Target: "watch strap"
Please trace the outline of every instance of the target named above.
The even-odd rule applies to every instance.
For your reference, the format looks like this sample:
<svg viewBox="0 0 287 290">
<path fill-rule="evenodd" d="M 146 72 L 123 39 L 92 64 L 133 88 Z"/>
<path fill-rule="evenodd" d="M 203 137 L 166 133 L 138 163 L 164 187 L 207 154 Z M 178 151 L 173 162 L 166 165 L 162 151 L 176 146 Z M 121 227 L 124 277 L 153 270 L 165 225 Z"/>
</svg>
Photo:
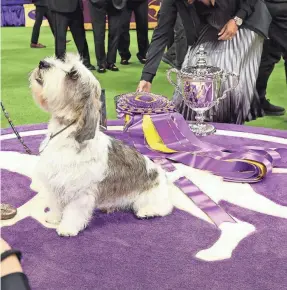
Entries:
<svg viewBox="0 0 287 290">
<path fill-rule="evenodd" d="M 15 257 L 17 257 L 19 261 L 21 261 L 22 255 L 21 251 L 15 249 L 11 249 L 9 250 L 8 250 L 2 253 L 1 256 L 1 262 L 10 256 L 15 255 L 17 256 Z"/>
</svg>

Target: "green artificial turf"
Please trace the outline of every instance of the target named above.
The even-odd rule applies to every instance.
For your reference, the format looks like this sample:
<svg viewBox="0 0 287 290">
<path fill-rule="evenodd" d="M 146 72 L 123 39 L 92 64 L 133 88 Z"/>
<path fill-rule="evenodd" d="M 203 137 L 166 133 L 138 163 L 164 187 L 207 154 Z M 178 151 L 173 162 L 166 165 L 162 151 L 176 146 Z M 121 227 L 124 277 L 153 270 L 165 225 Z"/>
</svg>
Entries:
<svg viewBox="0 0 287 290">
<path fill-rule="evenodd" d="M 49 27 L 42 27 L 39 42 L 48 46 L 44 49 L 33 49 L 29 48 L 32 29 L 23 27 L 19 28 L 10 27 L 12 28 L 1 28 L 2 38 L 1 46 L 2 56 L 1 78 L 2 80 L 2 100 L 15 125 L 30 124 L 46 122 L 48 119 L 48 115 L 40 110 L 34 103 L 29 90 L 28 77 L 30 71 L 46 56 L 53 55 L 54 50 L 53 38 Z M 132 30 L 131 35 L 132 42 L 131 49 L 133 55 L 130 66 L 123 66 L 119 65 L 120 72 L 108 72 L 102 75 L 95 73 L 102 86 L 106 90 L 108 117 L 112 119 L 116 118 L 116 116 L 113 99 L 118 94 L 135 91 L 140 78 L 142 66 L 137 60 L 135 56 L 137 51 L 136 34 Z M 268 94 L 273 103 L 287 108 L 287 89 L 285 81 L 283 62 L 277 65 L 269 83 Z M 166 78 L 166 70 L 170 67 L 162 62 L 153 84 L 153 92 L 162 94 L 168 97 L 172 97 L 173 88 L 168 82 Z M 282 129 L 287 129 L 286 115 L 281 117 L 265 117 L 246 124 L 254 126 L 259 126 Z M 95 58 L 92 32 L 88 30 L 87 35 L 92 64 L 95 64 Z M 2 113 L 1 118 L 1 128 L 9 126 Z M 72 41 L 67 47 L 67 51 L 77 51 L 75 46 Z M 72 39 L 70 33 L 68 33 L 68 39 Z"/>
</svg>

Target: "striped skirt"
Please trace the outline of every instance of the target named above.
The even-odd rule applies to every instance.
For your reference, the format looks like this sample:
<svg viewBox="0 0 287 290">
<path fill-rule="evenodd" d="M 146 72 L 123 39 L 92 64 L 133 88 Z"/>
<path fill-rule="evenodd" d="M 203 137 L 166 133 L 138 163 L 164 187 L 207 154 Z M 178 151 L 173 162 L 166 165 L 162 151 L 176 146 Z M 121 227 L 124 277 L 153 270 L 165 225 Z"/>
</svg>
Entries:
<svg viewBox="0 0 287 290">
<path fill-rule="evenodd" d="M 240 75 L 239 83 L 236 89 L 230 92 L 225 99 L 221 101 L 218 107 L 214 107 L 206 113 L 206 121 L 242 124 L 246 121 L 250 121 L 263 116 L 263 112 L 260 105 L 259 98 L 256 88 L 256 82 L 261 58 L 263 43 L 263 38 L 254 32 L 248 29 L 240 29 L 234 38 L 229 41 L 220 41 L 200 43 L 193 47 L 190 47 L 183 63 L 183 67 L 195 65 L 197 58 L 196 54 L 200 45 L 203 45 L 207 54 L 207 61 L 209 65 L 219 67 L 228 72 L 233 72 Z M 183 101 L 180 93 L 175 92 L 173 99 L 179 112 L 188 120 L 194 120 L 195 113 L 190 109 L 186 105 Z M 231 85 L 228 81 L 223 85 L 223 90 L 228 89 Z"/>
</svg>

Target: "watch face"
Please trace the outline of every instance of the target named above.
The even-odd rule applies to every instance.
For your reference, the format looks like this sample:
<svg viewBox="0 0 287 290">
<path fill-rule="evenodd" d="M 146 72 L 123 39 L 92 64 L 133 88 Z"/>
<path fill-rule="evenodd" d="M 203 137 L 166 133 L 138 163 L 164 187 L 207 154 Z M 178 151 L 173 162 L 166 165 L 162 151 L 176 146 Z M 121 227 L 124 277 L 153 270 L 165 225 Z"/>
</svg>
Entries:
<svg viewBox="0 0 287 290">
<path fill-rule="evenodd" d="M 237 17 L 234 18 L 237 25 L 240 26 L 242 25 L 243 21 L 241 18 Z"/>
</svg>

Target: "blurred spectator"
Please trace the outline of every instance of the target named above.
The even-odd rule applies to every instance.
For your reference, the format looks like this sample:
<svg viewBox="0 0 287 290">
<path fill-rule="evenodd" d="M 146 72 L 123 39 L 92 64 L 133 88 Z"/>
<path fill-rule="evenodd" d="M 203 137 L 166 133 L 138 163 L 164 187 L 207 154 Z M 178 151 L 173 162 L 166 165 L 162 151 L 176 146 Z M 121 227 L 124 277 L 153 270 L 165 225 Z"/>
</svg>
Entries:
<svg viewBox="0 0 287 290">
<path fill-rule="evenodd" d="M 265 0 L 267 6 L 272 16 L 272 21 L 269 32 L 269 39 L 265 40 L 263 50 L 257 83 L 257 90 L 259 94 L 262 108 L 266 115 L 277 115 L 277 116 L 285 114 L 285 108 L 271 104 L 266 97 L 267 86 L 269 78 L 273 71 L 275 64 L 279 62 L 283 56 L 285 60 L 285 71 L 287 77 L 287 65 L 286 61 L 287 57 L 287 0 Z"/>
<path fill-rule="evenodd" d="M 112 71 L 117 71 L 119 70 L 115 63 L 116 61 L 119 39 L 121 28 L 121 17 L 124 9 L 126 5 L 126 0 L 90 0 L 89 2 L 90 12 L 93 29 L 95 48 L 98 70 L 99 73 L 105 73 L 107 68 Z M 108 28 L 109 32 L 108 41 L 108 50 L 107 55 L 105 49 L 105 38 L 106 20 L 106 16 L 108 19 Z"/>
<path fill-rule="evenodd" d="M 143 65 L 146 61 L 146 54 L 149 46 L 148 33 L 148 0 L 128 0 L 126 8 L 123 12 L 122 17 L 122 30 L 120 35 L 119 44 L 118 50 L 121 57 L 121 65 L 128 65 L 131 57 L 130 49 L 130 32 L 129 34 L 130 26 L 130 21 L 133 12 L 135 17 L 137 35 L 138 49 L 137 57 Z"/>
<path fill-rule="evenodd" d="M 48 21 L 52 32 L 54 35 L 54 32 L 51 13 L 48 8 L 48 0 L 32 0 L 36 8 L 35 14 L 35 21 L 32 33 L 30 48 L 45 48 L 46 46 L 38 42 L 40 31 L 40 30 L 44 16 Z"/>
<path fill-rule="evenodd" d="M 79 53 L 83 60 L 84 65 L 90 70 L 94 70 L 95 68 L 90 62 L 90 58 L 88 46 L 84 27 L 83 6 L 82 0 L 48 0 L 48 5 L 49 9 L 52 13 L 53 21 L 53 25 L 55 33 L 55 55 L 62 60 L 65 56 L 66 50 L 66 36 L 68 27 L 69 27 L 76 45 Z"/>
</svg>

